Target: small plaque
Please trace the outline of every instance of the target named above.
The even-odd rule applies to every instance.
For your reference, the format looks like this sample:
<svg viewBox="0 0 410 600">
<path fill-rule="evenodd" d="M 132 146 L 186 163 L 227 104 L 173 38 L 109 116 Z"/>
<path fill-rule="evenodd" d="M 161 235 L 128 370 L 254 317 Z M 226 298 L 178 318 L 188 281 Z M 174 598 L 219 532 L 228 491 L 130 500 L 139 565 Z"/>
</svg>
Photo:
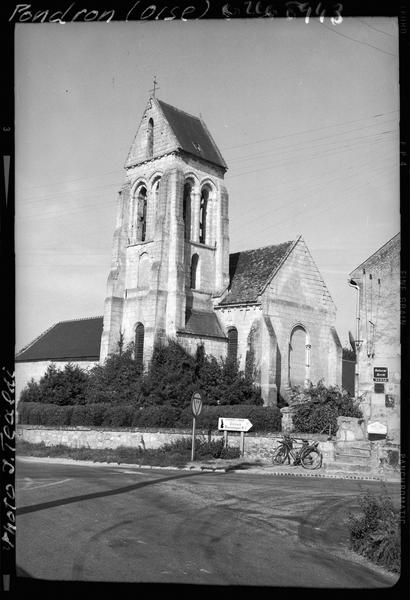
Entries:
<svg viewBox="0 0 410 600">
<path fill-rule="evenodd" d="M 394 408 L 395 403 L 394 396 L 390 394 L 386 394 L 385 399 L 385 407 L 390 408 Z"/>
<path fill-rule="evenodd" d="M 374 392 L 377 393 L 384 393 L 385 391 L 384 387 L 384 383 L 375 383 L 374 386 Z"/>
</svg>

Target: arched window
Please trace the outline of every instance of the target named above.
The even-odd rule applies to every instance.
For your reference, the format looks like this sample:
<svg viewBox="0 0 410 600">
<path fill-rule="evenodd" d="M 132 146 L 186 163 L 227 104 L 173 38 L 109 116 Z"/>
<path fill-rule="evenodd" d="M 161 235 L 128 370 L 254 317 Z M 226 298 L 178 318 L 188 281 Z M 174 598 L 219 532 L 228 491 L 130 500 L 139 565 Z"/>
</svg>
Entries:
<svg viewBox="0 0 410 600">
<path fill-rule="evenodd" d="M 134 353 L 135 363 L 142 368 L 143 364 L 144 342 L 144 326 L 142 323 L 138 323 L 135 330 L 135 344 Z"/>
<path fill-rule="evenodd" d="M 188 181 L 184 186 L 183 205 L 183 210 L 184 232 L 184 239 L 188 242 L 191 238 L 191 195 L 192 189 L 191 185 Z"/>
<path fill-rule="evenodd" d="M 294 386 L 299 386 L 303 387 L 309 378 L 310 358 L 310 346 L 305 328 L 301 325 L 297 325 L 292 331 L 289 346 L 289 385 Z"/>
<path fill-rule="evenodd" d="M 141 186 L 138 190 L 137 203 L 137 241 L 145 241 L 146 237 L 147 211 L 147 191 L 145 186 Z"/>
<path fill-rule="evenodd" d="M 228 331 L 228 348 L 227 357 L 228 361 L 233 362 L 237 362 L 238 339 L 238 332 L 235 327 L 231 327 Z"/>
<path fill-rule="evenodd" d="M 192 256 L 191 263 L 191 274 L 190 272 L 191 278 L 190 287 L 195 290 L 198 286 L 198 267 L 199 257 L 196 253 Z"/>
<path fill-rule="evenodd" d="M 207 223 L 207 212 L 209 195 L 209 191 L 207 188 L 203 188 L 201 194 L 200 206 L 199 225 L 199 242 L 204 244 L 206 243 Z"/>
<path fill-rule="evenodd" d="M 151 158 L 153 156 L 154 142 L 154 123 L 152 118 L 150 118 L 148 123 L 147 134 L 147 158 Z"/>
</svg>

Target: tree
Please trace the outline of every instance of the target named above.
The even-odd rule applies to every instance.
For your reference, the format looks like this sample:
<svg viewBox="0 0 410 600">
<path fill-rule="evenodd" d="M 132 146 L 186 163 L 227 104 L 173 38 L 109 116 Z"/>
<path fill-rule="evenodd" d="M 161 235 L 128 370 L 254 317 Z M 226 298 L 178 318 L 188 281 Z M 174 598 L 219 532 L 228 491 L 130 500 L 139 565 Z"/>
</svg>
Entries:
<svg viewBox="0 0 410 600">
<path fill-rule="evenodd" d="M 131 342 L 125 350 L 120 349 L 120 353 L 109 355 L 106 359 L 103 365 L 97 365 L 90 370 L 86 392 L 86 401 L 90 404 L 105 402 L 123 403 L 139 403 L 141 395 L 142 374 L 140 366 L 136 363 L 133 357 L 133 345 Z"/>
</svg>

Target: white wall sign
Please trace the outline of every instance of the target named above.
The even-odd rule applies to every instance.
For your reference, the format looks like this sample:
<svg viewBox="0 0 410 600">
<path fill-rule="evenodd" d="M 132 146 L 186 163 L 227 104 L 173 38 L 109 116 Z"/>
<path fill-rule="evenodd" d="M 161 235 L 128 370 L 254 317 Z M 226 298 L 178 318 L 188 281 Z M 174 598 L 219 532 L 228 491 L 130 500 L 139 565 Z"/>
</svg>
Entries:
<svg viewBox="0 0 410 600">
<path fill-rule="evenodd" d="M 387 426 L 377 421 L 374 422 L 370 423 L 369 423 L 367 427 L 367 432 L 371 434 L 387 435 Z"/>
</svg>

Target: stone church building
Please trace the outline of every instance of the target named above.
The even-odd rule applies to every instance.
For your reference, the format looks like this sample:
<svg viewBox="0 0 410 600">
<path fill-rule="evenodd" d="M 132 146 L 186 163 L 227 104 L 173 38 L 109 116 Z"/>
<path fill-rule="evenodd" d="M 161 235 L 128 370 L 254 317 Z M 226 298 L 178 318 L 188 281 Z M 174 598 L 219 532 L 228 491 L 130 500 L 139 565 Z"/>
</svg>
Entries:
<svg viewBox="0 0 410 600">
<path fill-rule="evenodd" d="M 38 379 L 51 361 L 60 367 L 68 362 L 89 366 L 118 351 L 118 343 L 135 343 L 135 359 L 145 366 L 149 363 L 155 341 L 174 338 L 192 353 L 202 343 L 206 352 L 215 356 L 236 358 L 242 370 L 251 356 L 265 404 L 276 404 L 279 394 L 285 398 L 290 386 L 325 380 L 325 384 L 341 385 L 342 349 L 335 327 L 336 308 L 322 277 L 302 237 L 266 247 L 230 254 L 228 194 L 224 180 L 227 166 L 204 122 L 200 119 L 170 105 L 155 97 L 150 97 L 125 164 L 126 180 L 119 194 L 111 263 L 103 316 L 59 323 L 43 334 L 16 356 L 16 379 L 20 390 L 32 376 Z"/>
</svg>

